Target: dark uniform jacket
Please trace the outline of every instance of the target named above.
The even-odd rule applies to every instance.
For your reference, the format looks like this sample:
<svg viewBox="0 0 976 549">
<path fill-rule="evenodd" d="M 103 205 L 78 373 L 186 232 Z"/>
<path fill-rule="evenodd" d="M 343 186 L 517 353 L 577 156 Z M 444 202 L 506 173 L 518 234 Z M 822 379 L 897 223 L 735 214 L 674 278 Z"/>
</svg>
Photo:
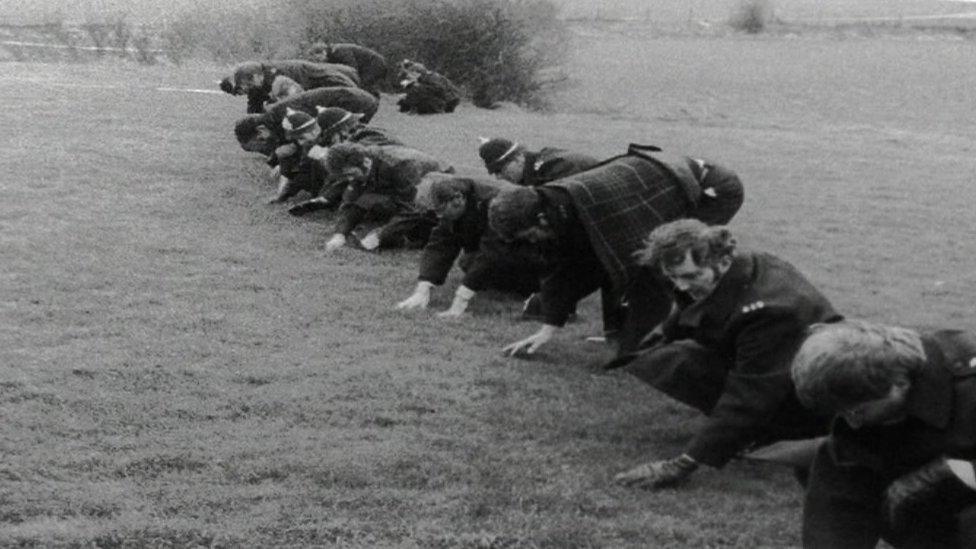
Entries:
<svg viewBox="0 0 976 549">
<path fill-rule="evenodd" d="M 612 292 L 612 281 L 596 253 L 588 235 L 576 212 L 576 208 L 570 195 L 564 188 L 543 186 L 538 188 L 543 200 L 543 214 L 558 236 L 555 240 L 541 243 L 539 247 L 545 271 L 540 283 L 540 294 L 542 314 L 545 324 L 562 327 L 575 310 L 577 302 L 598 289 L 607 293 Z"/>
<path fill-rule="evenodd" d="M 336 43 L 326 45 L 325 55 L 327 62 L 344 65 L 354 68 L 358 73 L 363 87 L 376 95 L 386 80 L 389 69 L 386 59 L 383 55 L 369 48 L 351 43 Z"/>
<path fill-rule="evenodd" d="M 372 161 L 372 165 L 364 180 L 351 182 L 347 182 L 342 198 L 343 204 L 358 204 L 363 207 L 367 202 L 359 202 L 364 194 L 389 196 L 402 210 L 412 210 L 417 192 L 417 186 L 424 175 L 431 172 L 449 172 L 454 170 L 424 152 L 404 146 L 391 145 L 368 147 L 368 153 Z"/>
<path fill-rule="evenodd" d="M 340 201 L 345 188 L 345 183 L 333 181 L 323 162 L 307 157 L 312 145 L 301 147 L 292 142 L 276 149 L 268 162 L 269 166 L 279 165 L 281 174 L 290 180 L 289 188 L 281 200 L 289 198 L 303 190 L 313 195 L 320 195 L 333 205 L 337 205 Z M 362 144 L 368 146 L 403 146 L 402 142 L 391 136 L 383 129 L 363 126 L 351 135 L 346 141 Z M 320 140 L 317 144 L 324 147 L 328 146 Z"/>
<path fill-rule="evenodd" d="M 525 186 L 537 186 L 587 170 L 599 163 L 597 159 L 584 154 L 571 152 L 562 149 L 546 147 L 537 152 L 527 151 L 525 155 L 525 163 L 522 178 L 519 184 Z"/>
<path fill-rule="evenodd" d="M 388 145 L 393 145 L 404 146 L 404 143 L 389 134 L 386 130 L 379 128 L 362 126 L 350 135 L 345 141 L 354 143 L 358 143 L 366 146 L 377 145 L 375 146 Z"/>
<path fill-rule="evenodd" d="M 303 92 L 289 97 L 270 105 L 265 113 L 248 115 L 249 121 L 242 120 L 238 122 L 237 138 L 242 147 L 251 146 L 247 150 L 270 155 L 273 150 L 285 141 L 285 134 L 281 124 L 288 108 L 304 112 L 314 117 L 318 113 L 317 108 L 339 107 L 351 112 L 363 114 L 362 123 L 369 122 L 378 109 L 378 100 L 363 89 L 348 87 L 324 87 Z M 270 140 L 252 146 L 247 145 L 254 129 L 259 125 L 263 125 L 273 134 Z"/>
<path fill-rule="evenodd" d="M 680 292 L 676 293 L 676 309 L 663 325 L 665 341 L 690 339 L 725 358 L 728 370 L 724 389 L 706 422 L 691 441 L 686 453 L 699 462 L 716 467 L 722 466 L 738 453 L 770 433 L 796 432 L 796 438 L 826 433 L 827 420 L 805 410 L 796 397 L 790 373 L 790 363 L 810 324 L 840 319 L 830 302 L 790 264 L 770 254 L 739 252 L 711 295 L 696 303 Z"/>
<path fill-rule="evenodd" d="M 806 548 L 874 548 L 883 532 L 878 511 L 884 489 L 895 479 L 939 458 L 967 460 L 976 464 L 976 334 L 946 330 L 921 334 L 928 365 L 918 377 L 912 380 L 907 400 L 907 418 L 898 424 L 852 428 L 840 417 L 835 419 L 829 442 L 816 457 L 809 483 L 804 512 L 803 540 Z M 976 526 L 969 524 L 969 532 L 976 533 Z M 935 543 L 930 536 L 920 540 Z M 971 539 L 969 547 L 976 546 L 976 539 Z M 941 532 L 926 532 L 927 537 Z"/>
<path fill-rule="evenodd" d="M 462 284 L 472 290 L 479 291 L 492 287 L 493 264 L 497 264 L 503 256 L 507 264 L 519 264 L 530 276 L 536 273 L 539 261 L 534 253 L 522 253 L 503 244 L 488 226 L 488 207 L 491 200 L 505 187 L 512 184 L 489 179 L 467 179 L 469 186 L 465 196 L 466 201 L 465 210 L 457 220 L 440 219 L 431 233 L 429 240 L 421 255 L 419 279 L 438 285 L 443 284 L 452 266 L 462 251 L 466 253 L 465 274 Z M 513 252 L 518 257 L 512 258 Z"/>
<path fill-rule="evenodd" d="M 294 80 L 307 91 L 318 88 L 329 87 L 359 87 L 359 76 L 354 69 L 345 65 L 328 63 L 318 63 L 302 60 L 281 60 L 261 62 L 261 70 L 264 75 L 263 86 L 252 88 L 248 91 L 248 113 L 259 113 L 264 112 L 264 104 L 270 100 L 271 85 L 276 75 L 284 75 Z M 240 82 L 247 78 L 247 74 L 235 74 L 235 81 Z"/>
<path fill-rule="evenodd" d="M 459 103 L 461 97 L 460 90 L 447 78 L 436 72 L 427 70 L 419 75 L 416 80 L 408 84 L 405 89 L 405 95 L 398 101 L 399 111 L 404 112 L 414 111 L 419 114 L 448 113 L 453 112 Z"/>
<path fill-rule="evenodd" d="M 368 215 L 381 218 L 400 216 L 401 220 L 411 219 L 424 227 L 422 239 L 424 244 L 434 223 L 414 202 L 418 191 L 417 186 L 425 174 L 432 172 L 453 172 L 453 168 L 418 150 L 403 146 L 377 146 L 367 148 L 373 163 L 363 179 L 353 180 L 338 178 L 322 195 L 331 202 L 333 196 L 339 196 L 339 213 L 336 223 L 336 233 L 348 234 Z M 403 228 L 411 232 L 415 227 L 409 228 Z"/>
</svg>

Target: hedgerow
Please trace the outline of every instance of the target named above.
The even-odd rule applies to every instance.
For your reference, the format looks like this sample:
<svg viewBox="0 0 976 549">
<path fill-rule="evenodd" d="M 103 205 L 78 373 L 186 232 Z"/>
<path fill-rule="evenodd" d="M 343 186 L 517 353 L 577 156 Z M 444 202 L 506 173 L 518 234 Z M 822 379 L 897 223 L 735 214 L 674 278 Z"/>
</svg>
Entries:
<svg viewBox="0 0 976 549">
<path fill-rule="evenodd" d="M 556 69 L 566 48 L 567 33 L 551 0 L 336 0 L 282 0 L 264 11 L 212 12 L 195 11 L 177 18 L 170 28 L 171 48 L 183 58 L 191 52 L 205 52 L 222 61 L 298 56 L 308 53 L 317 42 L 354 42 L 374 49 L 385 55 L 392 65 L 405 58 L 422 62 L 429 68 L 445 75 L 461 87 L 475 105 L 489 107 L 500 101 L 509 101 L 532 107 L 544 106 L 546 88 L 562 78 Z"/>
</svg>

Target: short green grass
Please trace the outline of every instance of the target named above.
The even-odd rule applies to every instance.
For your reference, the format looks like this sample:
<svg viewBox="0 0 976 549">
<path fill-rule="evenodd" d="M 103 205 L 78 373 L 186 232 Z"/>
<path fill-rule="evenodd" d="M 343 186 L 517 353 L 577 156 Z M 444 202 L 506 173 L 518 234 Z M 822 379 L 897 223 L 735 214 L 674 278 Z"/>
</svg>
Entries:
<svg viewBox="0 0 976 549">
<path fill-rule="evenodd" d="M 400 314 L 391 308 L 413 288 L 417 252 L 324 254 L 328 216 L 296 219 L 262 201 L 272 192 L 259 159 L 238 150 L 230 129 L 244 104 L 227 96 L 159 91 L 157 87 L 212 88 L 221 68 L 192 65 L 181 69 L 113 64 L 57 65 L 6 63 L 0 82 L 0 148 L 0 365 L 0 546 L 699 547 L 786 547 L 798 545 L 801 492 L 786 470 L 737 462 L 722 471 L 703 471 L 687 488 L 653 493 L 612 487 L 612 475 L 643 460 L 671 456 L 691 437 L 701 417 L 620 373 L 604 374 L 598 366 L 608 353 L 581 340 L 599 329 L 596 300 L 535 361 L 505 359 L 499 348 L 536 328 L 513 320 L 519 305 L 515 300 L 478 301 L 463 322 L 439 322 L 431 312 Z M 705 156 L 740 171 L 748 200 L 733 225 L 744 245 L 770 250 L 796 263 L 848 315 L 899 323 L 972 327 L 976 266 L 973 255 L 976 143 L 970 128 L 973 42 L 949 39 L 786 37 L 655 38 L 633 33 L 580 34 L 569 64 L 577 86 L 556 97 L 556 114 L 463 107 L 453 116 L 400 116 L 387 96 L 376 122 L 410 143 L 452 161 L 463 172 L 478 171 L 477 136 L 507 135 L 533 146 L 558 145 L 608 157 L 637 140 Z M 456 277 L 434 297 L 433 309 L 447 307 Z"/>
</svg>

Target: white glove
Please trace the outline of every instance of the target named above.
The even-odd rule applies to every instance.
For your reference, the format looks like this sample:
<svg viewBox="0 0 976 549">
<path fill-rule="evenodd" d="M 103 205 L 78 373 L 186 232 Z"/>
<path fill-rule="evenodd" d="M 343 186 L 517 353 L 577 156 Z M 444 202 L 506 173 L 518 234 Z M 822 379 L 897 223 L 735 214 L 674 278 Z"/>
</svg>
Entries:
<svg viewBox="0 0 976 549">
<path fill-rule="evenodd" d="M 307 155 L 310 159 L 321 161 L 326 157 L 328 153 L 328 149 L 319 145 L 313 145 L 308 151 Z"/>
<path fill-rule="evenodd" d="M 451 319 L 460 317 L 466 310 L 469 302 L 476 292 L 462 285 L 457 288 L 450 308 L 438 314 L 439 318 Z"/>
<path fill-rule="evenodd" d="M 417 309 L 424 309 L 428 306 L 430 297 L 430 290 L 433 284 L 427 281 L 419 281 L 412 295 L 406 299 L 400 302 L 396 305 L 396 309 L 404 310 Z"/>
<path fill-rule="evenodd" d="M 544 324 L 539 331 L 525 339 L 518 341 L 503 348 L 503 353 L 511 356 L 515 356 L 524 352 L 526 355 L 531 355 L 543 345 L 550 340 L 559 328 L 553 325 Z"/>
<path fill-rule="evenodd" d="M 346 238 L 345 235 L 337 233 L 327 242 L 325 248 L 327 252 L 331 252 L 336 250 L 344 246 L 346 242 Z"/>
<path fill-rule="evenodd" d="M 366 250 L 370 251 L 375 249 L 379 247 L 380 243 L 379 237 L 378 230 L 374 230 L 365 236 L 360 242 L 361 246 Z"/>
</svg>

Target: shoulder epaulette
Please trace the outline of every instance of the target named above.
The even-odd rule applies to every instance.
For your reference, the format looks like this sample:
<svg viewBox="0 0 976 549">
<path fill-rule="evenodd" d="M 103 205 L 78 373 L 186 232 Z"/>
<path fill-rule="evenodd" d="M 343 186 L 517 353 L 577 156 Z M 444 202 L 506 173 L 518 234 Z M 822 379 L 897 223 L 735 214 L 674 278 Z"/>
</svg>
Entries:
<svg viewBox="0 0 976 549">
<path fill-rule="evenodd" d="M 742 307 L 741 312 L 745 314 L 759 310 L 765 307 L 765 303 L 761 300 L 759 301 L 753 302 Z"/>
</svg>

